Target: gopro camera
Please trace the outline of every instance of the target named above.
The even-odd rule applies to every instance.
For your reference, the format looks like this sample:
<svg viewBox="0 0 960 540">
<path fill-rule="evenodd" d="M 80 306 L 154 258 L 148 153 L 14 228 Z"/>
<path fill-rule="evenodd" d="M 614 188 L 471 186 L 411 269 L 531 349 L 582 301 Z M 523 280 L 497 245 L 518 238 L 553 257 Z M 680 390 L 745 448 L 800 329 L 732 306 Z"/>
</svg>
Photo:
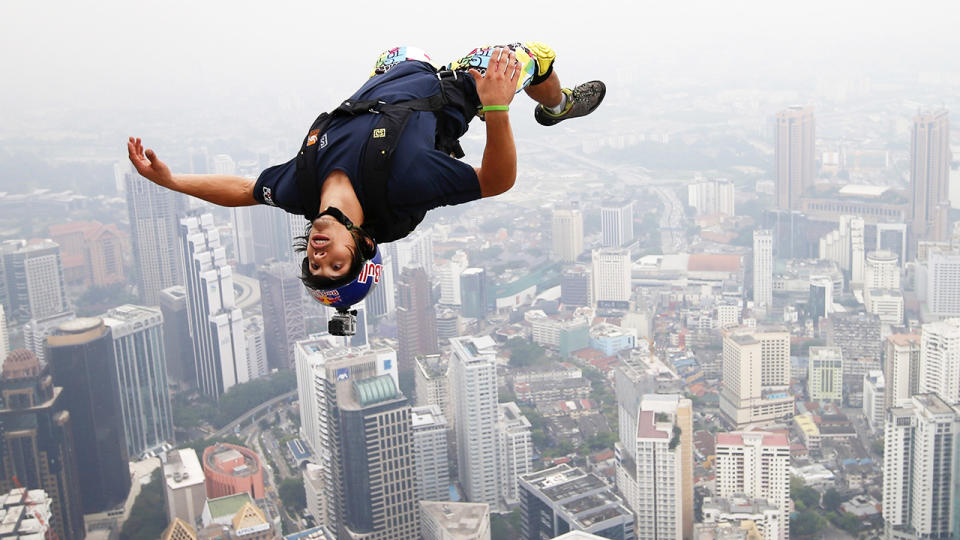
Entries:
<svg viewBox="0 0 960 540">
<path fill-rule="evenodd" d="M 356 321 L 357 310 L 338 309 L 336 314 L 334 314 L 328 322 L 328 331 L 331 335 L 340 336 L 353 336 L 356 332 L 357 319 Z"/>
</svg>

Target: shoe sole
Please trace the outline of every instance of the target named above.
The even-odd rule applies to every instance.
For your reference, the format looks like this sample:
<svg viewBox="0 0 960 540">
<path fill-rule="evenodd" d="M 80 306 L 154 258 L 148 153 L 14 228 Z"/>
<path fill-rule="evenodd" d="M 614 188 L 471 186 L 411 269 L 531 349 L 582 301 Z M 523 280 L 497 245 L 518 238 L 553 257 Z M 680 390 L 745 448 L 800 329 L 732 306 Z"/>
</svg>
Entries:
<svg viewBox="0 0 960 540">
<path fill-rule="evenodd" d="M 546 112 L 542 105 L 537 105 L 537 112 L 543 111 L 541 116 L 534 115 L 537 122 L 544 126 L 549 127 L 557 124 L 565 120 L 587 116 L 596 110 L 603 101 L 605 97 L 606 89 L 605 82 L 594 80 L 583 84 L 599 83 L 601 87 L 597 101 L 586 113 L 573 117 L 560 116 L 562 117 L 555 117 Z M 544 123 L 544 121 L 548 121 L 550 123 Z"/>
</svg>

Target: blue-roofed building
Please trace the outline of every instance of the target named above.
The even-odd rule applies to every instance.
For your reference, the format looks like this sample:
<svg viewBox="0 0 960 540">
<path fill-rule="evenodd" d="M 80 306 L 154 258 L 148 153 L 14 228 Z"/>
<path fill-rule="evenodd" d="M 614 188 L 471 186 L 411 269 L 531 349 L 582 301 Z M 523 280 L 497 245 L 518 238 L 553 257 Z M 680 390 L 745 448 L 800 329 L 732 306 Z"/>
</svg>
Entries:
<svg viewBox="0 0 960 540">
<path fill-rule="evenodd" d="M 612 356 L 623 350 L 633 349 L 636 344 L 636 330 L 632 329 L 626 329 L 610 324 L 604 323 L 596 326 L 590 329 L 590 347 L 601 351 L 607 356 Z"/>
<path fill-rule="evenodd" d="M 285 536 L 283 540 L 336 540 L 336 536 L 332 534 L 324 527 L 317 527 L 301 531 Z"/>
<path fill-rule="evenodd" d="M 302 467 L 304 463 L 310 461 L 312 457 L 312 453 L 308 446 L 300 439 L 295 439 L 287 442 L 287 446 L 299 468 Z"/>
</svg>

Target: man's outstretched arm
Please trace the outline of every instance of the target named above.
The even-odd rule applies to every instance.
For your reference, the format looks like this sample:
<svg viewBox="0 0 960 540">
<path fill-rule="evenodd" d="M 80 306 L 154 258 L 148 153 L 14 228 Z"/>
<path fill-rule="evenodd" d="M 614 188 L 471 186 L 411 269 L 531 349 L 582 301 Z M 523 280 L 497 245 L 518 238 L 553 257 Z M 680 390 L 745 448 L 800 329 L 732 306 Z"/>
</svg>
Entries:
<svg viewBox="0 0 960 540">
<path fill-rule="evenodd" d="M 483 197 L 491 197 L 508 191 L 515 183 L 517 172 L 517 156 L 508 110 L 495 110 L 484 113 L 486 128 L 486 140 L 480 169 L 476 170 Z M 488 69 L 482 77 L 476 70 L 470 70 L 470 74 L 474 77 L 477 87 L 477 93 L 483 106 L 508 106 L 513 99 L 516 89 L 516 82 L 521 66 L 516 61 L 514 53 L 508 49 L 492 50 Z"/>
<path fill-rule="evenodd" d="M 169 168 L 158 158 L 152 149 L 144 150 L 141 139 L 130 137 L 128 141 L 128 152 L 129 158 L 139 174 L 157 185 L 207 201 L 220 206 L 231 207 L 257 205 L 258 201 L 253 197 L 254 180 L 237 176 L 216 174 L 172 174 Z"/>
</svg>

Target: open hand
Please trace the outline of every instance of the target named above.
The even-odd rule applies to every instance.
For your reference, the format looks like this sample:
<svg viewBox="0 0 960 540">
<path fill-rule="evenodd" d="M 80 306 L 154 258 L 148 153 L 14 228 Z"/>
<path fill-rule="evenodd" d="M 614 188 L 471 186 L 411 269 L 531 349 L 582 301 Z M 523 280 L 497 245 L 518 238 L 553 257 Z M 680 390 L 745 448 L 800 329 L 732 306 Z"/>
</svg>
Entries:
<svg viewBox="0 0 960 540">
<path fill-rule="evenodd" d="M 515 53 L 507 48 L 498 48 L 491 51 L 486 72 L 482 75 L 475 69 L 470 69 L 469 73 L 475 80 L 479 99 L 483 106 L 509 105 L 514 97 L 517 90 L 517 83 L 523 67 L 516 59 Z"/>
<path fill-rule="evenodd" d="M 140 175 L 157 184 L 168 188 L 172 179 L 172 175 L 170 169 L 156 156 L 155 152 L 151 149 L 144 150 L 142 143 L 140 138 L 130 137 L 127 144 L 128 148 L 128 155 L 131 162 Z"/>
</svg>

